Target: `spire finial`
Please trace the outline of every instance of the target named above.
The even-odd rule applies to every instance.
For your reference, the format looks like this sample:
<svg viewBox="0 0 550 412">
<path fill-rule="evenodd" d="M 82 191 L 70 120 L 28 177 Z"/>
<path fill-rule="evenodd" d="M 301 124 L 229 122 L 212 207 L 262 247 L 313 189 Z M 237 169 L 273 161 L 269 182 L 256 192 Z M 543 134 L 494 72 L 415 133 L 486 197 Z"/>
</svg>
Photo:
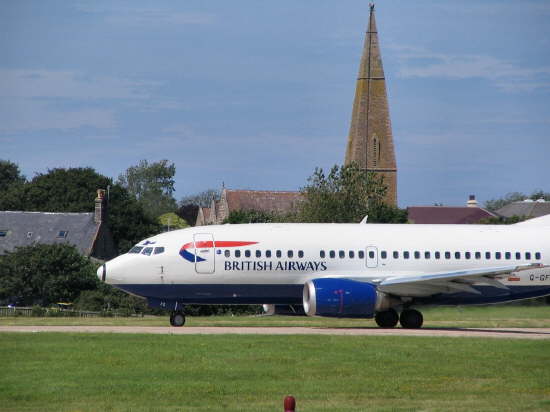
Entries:
<svg viewBox="0 0 550 412">
<path fill-rule="evenodd" d="M 370 10 L 371 12 L 374 11 L 375 5 L 375 3 L 374 2 L 370 2 L 369 5 Z"/>
</svg>

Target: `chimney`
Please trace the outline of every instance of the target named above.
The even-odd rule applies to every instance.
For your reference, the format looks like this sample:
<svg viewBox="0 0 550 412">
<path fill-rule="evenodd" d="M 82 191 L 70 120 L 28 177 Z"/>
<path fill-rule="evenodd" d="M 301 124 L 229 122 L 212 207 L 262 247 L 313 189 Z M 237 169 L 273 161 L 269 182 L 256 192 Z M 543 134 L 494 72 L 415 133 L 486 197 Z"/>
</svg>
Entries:
<svg viewBox="0 0 550 412">
<path fill-rule="evenodd" d="M 106 199 L 105 195 L 106 191 L 102 189 L 97 189 L 97 196 L 95 200 L 95 212 L 94 219 L 95 223 L 101 223 L 106 221 L 106 216 L 107 208 Z"/>
<path fill-rule="evenodd" d="M 476 199 L 475 195 L 470 195 L 467 203 L 467 207 L 478 207 L 478 203 Z"/>
</svg>

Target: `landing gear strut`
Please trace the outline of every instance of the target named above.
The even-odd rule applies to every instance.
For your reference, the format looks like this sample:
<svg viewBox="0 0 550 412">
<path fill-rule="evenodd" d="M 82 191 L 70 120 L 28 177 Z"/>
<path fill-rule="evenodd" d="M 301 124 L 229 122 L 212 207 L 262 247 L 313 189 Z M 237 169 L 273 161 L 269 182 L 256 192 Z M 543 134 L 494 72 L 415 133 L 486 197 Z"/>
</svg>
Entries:
<svg viewBox="0 0 550 412">
<path fill-rule="evenodd" d="M 400 319 L 400 323 L 403 328 L 412 329 L 416 329 L 421 327 L 423 323 L 423 318 L 422 314 L 418 311 L 413 309 L 406 309 L 401 312 Z"/>
<path fill-rule="evenodd" d="M 375 320 L 378 326 L 385 328 L 392 328 L 396 326 L 399 320 L 399 317 L 395 309 L 391 308 L 391 309 L 385 311 L 377 312 L 375 316 Z"/>
<path fill-rule="evenodd" d="M 184 313 L 181 311 L 173 311 L 170 316 L 170 322 L 171 326 L 178 327 L 180 327 L 184 325 L 186 320 Z"/>
</svg>

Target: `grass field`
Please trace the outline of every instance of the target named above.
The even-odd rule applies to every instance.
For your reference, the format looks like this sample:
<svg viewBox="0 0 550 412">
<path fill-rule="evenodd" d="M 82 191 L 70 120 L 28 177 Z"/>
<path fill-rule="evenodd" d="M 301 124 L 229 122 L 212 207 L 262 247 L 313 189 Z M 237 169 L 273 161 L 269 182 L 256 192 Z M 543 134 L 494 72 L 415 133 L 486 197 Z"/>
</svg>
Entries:
<svg viewBox="0 0 550 412">
<path fill-rule="evenodd" d="M 297 397 L 298 411 L 550 411 L 550 345 L 547 341 L 464 338 L 317 336 L 240 336 L 236 335 L 206 336 L 41 333 L 37 334 L 0 333 L 0 411 L 281 411 L 284 396 L 291 394 Z"/>
<path fill-rule="evenodd" d="M 450 307 L 426 308 L 422 310 L 425 320 L 424 327 L 478 327 L 482 328 L 505 327 L 550 327 L 550 306 L 495 305 L 458 308 Z M 323 327 L 377 327 L 372 319 L 342 319 L 270 316 L 213 316 L 211 317 L 188 317 L 186 325 L 191 326 L 300 326 Z M 42 318 L 8 317 L 0 318 L 0 325 L 102 325 L 125 326 L 168 326 L 168 316 L 160 317 L 128 318 Z"/>
</svg>

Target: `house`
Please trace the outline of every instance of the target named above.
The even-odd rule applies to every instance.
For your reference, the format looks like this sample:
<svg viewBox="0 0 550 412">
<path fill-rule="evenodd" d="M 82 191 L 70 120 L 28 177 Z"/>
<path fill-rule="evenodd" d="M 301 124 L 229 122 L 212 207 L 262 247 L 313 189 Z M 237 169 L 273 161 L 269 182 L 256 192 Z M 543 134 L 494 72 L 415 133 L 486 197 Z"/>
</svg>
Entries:
<svg viewBox="0 0 550 412">
<path fill-rule="evenodd" d="M 209 208 L 199 208 L 196 222 L 196 226 L 212 224 L 220 224 L 227 218 L 232 211 L 243 210 L 252 210 L 256 211 L 280 214 L 286 214 L 292 212 L 300 201 L 304 198 L 300 192 L 284 191 L 235 190 L 223 188 L 219 200 L 213 199 Z"/>
<path fill-rule="evenodd" d="M 496 211 L 496 214 L 503 217 L 509 217 L 516 216 L 525 217 L 529 219 L 546 215 L 550 214 L 550 201 L 546 201 L 543 199 L 535 200 L 527 199 L 522 201 L 513 202 L 507 205 Z"/>
<path fill-rule="evenodd" d="M 98 190 L 95 202 L 95 213 L 61 213 L 14 211 L 0 211 L 0 255 L 13 251 L 18 247 L 28 246 L 37 243 L 47 244 L 66 243 L 74 245 L 82 255 L 101 261 L 109 260 L 118 254 L 110 231 L 106 224 L 107 206 L 104 190 Z"/>
<path fill-rule="evenodd" d="M 422 224 L 470 224 L 477 223 L 482 219 L 498 217 L 490 211 L 479 207 L 474 195 L 471 195 L 466 206 L 415 206 L 407 208 L 409 223 Z"/>
</svg>

